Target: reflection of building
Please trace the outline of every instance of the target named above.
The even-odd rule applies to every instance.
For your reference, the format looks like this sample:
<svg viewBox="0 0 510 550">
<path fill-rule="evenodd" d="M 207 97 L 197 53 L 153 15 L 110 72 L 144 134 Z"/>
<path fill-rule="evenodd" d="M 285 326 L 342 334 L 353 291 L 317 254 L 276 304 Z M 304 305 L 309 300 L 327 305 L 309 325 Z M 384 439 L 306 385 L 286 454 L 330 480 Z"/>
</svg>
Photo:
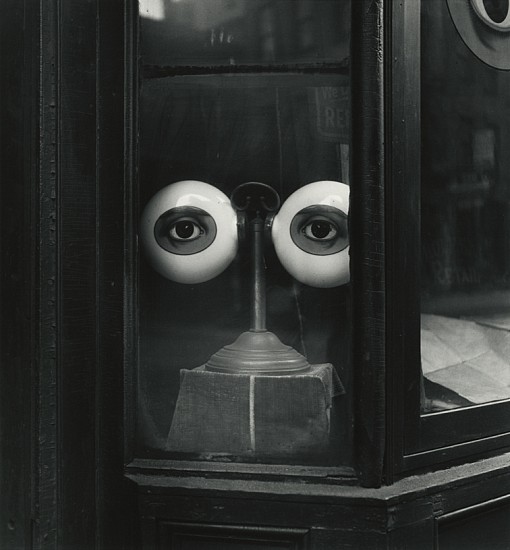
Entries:
<svg viewBox="0 0 510 550">
<path fill-rule="evenodd" d="M 203 30 L 243 16 L 246 12 L 249 4 L 244 0 L 209 0 L 206 2 L 201 2 L 181 0 L 140 0 L 139 5 L 139 13 L 142 18 L 162 21 L 171 18 L 179 24 L 189 24 L 195 30 Z"/>
<path fill-rule="evenodd" d="M 198 31 L 206 30 L 222 26 L 246 16 L 249 9 L 249 3 L 245 0 L 215 0 L 207 2 L 198 2 L 190 3 L 188 0 L 189 14 L 193 21 L 192 26 Z M 168 17 L 172 18 L 173 12 L 171 4 L 167 9 Z"/>
<path fill-rule="evenodd" d="M 425 52 L 422 68 L 422 181 L 423 283 L 425 291 L 466 289 L 479 290 L 507 287 L 510 270 L 510 255 L 507 242 L 510 229 L 510 156 L 506 154 L 510 147 L 510 134 L 508 123 L 510 112 L 510 73 L 492 69 L 474 56 L 457 34 L 444 5 L 443 11 L 436 9 L 436 2 L 422 7 L 423 19 L 422 46 Z"/>
<path fill-rule="evenodd" d="M 344 38 L 349 35 L 349 11 L 346 3 L 333 1 L 314 3 L 309 0 L 282 0 L 275 2 L 264 0 L 213 0 L 206 2 L 195 0 L 165 0 L 159 7 L 160 18 L 142 18 L 142 57 L 145 63 L 151 65 L 170 65 L 181 62 L 190 65 L 207 63 L 234 64 L 270 62 L 305 62 L 324 61 L 337 62 L 346 58 L 348 54 L 348 44 Z M 346 33 L 339 32 L 339 20 Z"/>
</svg>

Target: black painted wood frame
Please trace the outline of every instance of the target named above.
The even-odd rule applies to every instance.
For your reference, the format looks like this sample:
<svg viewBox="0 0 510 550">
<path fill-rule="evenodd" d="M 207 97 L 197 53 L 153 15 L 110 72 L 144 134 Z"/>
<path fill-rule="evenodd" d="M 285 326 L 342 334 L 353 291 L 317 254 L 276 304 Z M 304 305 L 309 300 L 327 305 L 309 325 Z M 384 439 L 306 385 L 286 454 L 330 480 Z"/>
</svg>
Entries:
<svg viewBox="0 0 510 550">
<path fill-rule="evenodd" d="M 422 415 L 420 409 L 421 356 L 420 351 L 420 160 L 421 138 L 420 113 L 420 2 L 406 0 L 386 3 L 387 54 L 386 77 L 386 211 L 387 334 L 387 409 L 386 478 L 388 483 L 412 472 L 444 467 L 504 452 L 510 445 L 510 402 L 491 403 Z"/>
<path fill-rule="evenodd" d="M 216 464 L 206 465 L 202 462 L 137 459 L 134 452 L 137 352 L 135 343 L 137 339 L 136 313 L 137 271 L 136 229 L 140 206 L 136 202 L 137 150 L 138 52 L 137 3 L 132 0 L 127 2 L 126 35 L 126 151 L 126 265 L 125 327 L 126 333 L 125 377 L 126 399 L 125 415 L 126 431 L 126 453 L 127 473 L 134 475 L 140 472 L 173 472 L 177 474 L 200 474 L 208 469 L 228 475 L 253 475 L 261 477 L 288 476 L 291 480 L 300 477 L 353 483 L 353 473 L 357 475 L 361 485 L 375 487 L 382 484 L 385 443 L 385 359 L 384 200 L 384 121 L 383 66 L 384 49 L 383 0 L 358 0 L 352 3 L 352 59 L 351 63 L 352 97 L 353 156 L 350 227 L 351 237 L 356 246 L 351 247 L 351 265 L 353 285 L 354 317 L 354 347 L 355 397 L 354 430 L 356 464 L 353 471 L 348 468 L 261 467 L 256 465 Z M 200 67 L 201 73 L 207 72 L 207 68 Z"/>
<path fill-rule="evenodd" d="M 136 138 L 138 66 L 136 0 L 4 0 L 1 22 L 2 100 L 10 109 L 2 109 L 1 142 L 2 146 L 0 219 L 1 229 L 1 352 L 0 390 L 1 484 L 0 535 L 4 547 L 87 547 L 138 546 L 138 499 L 131 478 L 149 490 L 191 480 L 197 485 L 207 484 L 204 478 L 264 480 L 266 492 L 286 493 L 281 481 L 314 478 L 318 493 L 339 494 L 338 487 L 356 481 L 344 471 L 336 476 L 310 468 L 289 473 L 256 469 L 240 472 L 238 466 L 157 462 L 131 466 L 134 425 L 134 371 L 133 343 L 137 334 L 134 312 L 136 287 L 133 188 L 137 173 Z M 354 145 L 351 220 L 354 305 L 355 432 L 356 470 L 360 485 L 373 488 L 394 480 L 415 465 L 407 462 L 406 426 L 416 426 L 417 377 L 410 379 L 411 393 L 405 392 L 405 372 L 416 373 L 416 300 L 417 292 L 416 169 L 419 164 L 416 46 L 416 1 L 353 0 L 352 72 Z M 373 494 L 357 492 L 355 499 L 360 500 Z M 195 491 L 214 496 L 215 489 Z M 429 467 L 436 455 L 424 459 Z"/>
<path fill-rule="evenodd" d="M 137 546 L 136 503 L 131 484 L 124 478 L 123 429 L 124 281 L 123 277 L 124 217 L 124 1 L 8 0 L 2 3 L 2 84 L 1 241 L 1 408 L 0 426 L 1 450 L 1 481 L 0 540 L 4 548 L 88 547 Z"/>
<path fill-rule="evenodd" d="M 354 339 L 353 345 L 355 381 L 354 395 L 355 403 L 354 419 L 355 450 L 360 481 L 363 486 L 376 487 L 382 483 L 386 432 L 385 419 L 385 304 L 385 275 L 384 148 L 384 8 L 382 0 L 370 1 L 352 1 L 352 44 L 351 48 L 353 156 L 350 220 L 351 218 L 351 269 L 353 285 L 354 323 L 353 329 Z"/>
<path fill-rule="evenodd" d="M 86 0 L 5 0 L 2 18 L 2 98 L 10 104 L 1 142 L 11 148 L 3 151 L 1 220 L 2 226 L 2 385 L 2 488 L 2 517 L 12 518 L 1 525 L 2 540 L 10 547 L 119 543 L 119 539 L 137 540 L 136 521 L 130 519 L 137 511 L 136 498 L 123 470 L 132 457 L 130 443 L 133 428 L 130 378 L 133 366 L 131 351 L 136 332 L 133 310 L 136 275 L 129 270 L 135 254 L 132 223 L 133 183 L 136 176 L 137 2 Z M 362 144 L 353 158 L 353 177 L 358 183 L 352 197 L 352 236 L 360 244 L 352 254 L 356 314 L 356 468 L 363 486 L 381 485 L 384 442 L 384 351 L 383 206 L 382 1 L 361 0 L 353 3 L 353 95 L 354 139 Z M 330 472 L 296 471 L 290 477 L 308 476 L 328 478 Z M 334 481 L 353 482 L 351 473 L 340 472 Z M 175 471 L 179 476 L 189 467 L 195 476 L 194 465 L 182 465 Z M 221 476 L 235 475 L 227 466 Z M 264 476 L 255 470 L 249 475 Z"/>
</svg>

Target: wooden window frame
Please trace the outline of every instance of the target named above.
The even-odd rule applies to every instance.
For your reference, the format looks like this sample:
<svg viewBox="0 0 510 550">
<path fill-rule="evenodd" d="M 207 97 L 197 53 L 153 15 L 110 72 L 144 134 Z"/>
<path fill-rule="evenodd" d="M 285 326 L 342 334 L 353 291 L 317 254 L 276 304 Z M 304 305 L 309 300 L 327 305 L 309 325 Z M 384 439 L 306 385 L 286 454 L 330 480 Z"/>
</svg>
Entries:
<svg viewBox="0 0 510 550">
<path fill-rule="evenodd" d="M 383 0 L 357 0 L 352 3 L 352 69 L 351 74 L 353 143 L 362 144 L 354 147 L 351 172 L 354 183 L 351 193 L 351 237 L 358 245 L 351 250 L 351 265 L 354 311 L 353 369 L 354 373 L 354 467 L 323 468 L 319 467 L 250 465 L 243 464 L 151 459 L 141 459 L 136 456 L 134 443 L 136 430 L 136 384 L 137 352 L 135 343 L 138 335 L 136 314 L 137 258 L 136 230 L 138 214 L 133 195 L 136 183 L 138 160 L 137 145 L 138 89 L 140 74 L 138 48 L 138 13 L 136 0 L 130 0 L 126 4 L 125 98 L 125 213 L 124 230 L 126 242 L 125 251 L 124 343 L 125 434 L 124 455 L 127 476 L 139 473 L 170 473 L 196 475 L 209 471 L 228 476 L 248 475 L 268 479 L 276 477 L 321 479 L 325 483 L 359 483 L 363 486 L 378 487 L 382 482 L 384 451 L 385 378 L 384 363 L 384 266 L 383 259 L 384 233 L 383 66 L 383 58 L 377 53 L 383 50 Z"/>
<path fill-rule="evenodd" d="M 447 465 L 472 460 L 502 452 L 510 446 L 510 401 L 503 401 L 425 414 L 420 412 L 421 384 L 420 325 L 420 152 L 421 145 L 420 104 L 420 2 L 409 0 L 399 2 L 388 0 L 386 14 L 388 60 L 386 98 L 387 184 L 386 210 L 387 218 L 387 361 L 388 368 L 387 405 L 388 429 L 386 475 L 389 482 L 417 470 L 443 467 Z"/>
</svg>

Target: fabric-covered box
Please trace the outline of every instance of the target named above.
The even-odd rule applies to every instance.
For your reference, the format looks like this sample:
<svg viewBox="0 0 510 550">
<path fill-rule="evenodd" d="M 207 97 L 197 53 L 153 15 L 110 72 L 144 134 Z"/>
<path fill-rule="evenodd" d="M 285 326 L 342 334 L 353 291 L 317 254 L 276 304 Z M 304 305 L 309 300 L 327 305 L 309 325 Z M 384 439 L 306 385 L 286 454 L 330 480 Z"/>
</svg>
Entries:
<svg viewBox="0 0 510 550">
<path fill-rule="evenodd" d="M 181 385 L 174 415 L 167 442 L 167 450 L 176 452 L 229 454 L 247 456 L 294 456 L 325 451 L 329 442 L 330 412 L 333 396 L 345 393 L 332 364 L 311 365 L 310 370 L 304 373 L 277 376 L 271 375 L 228 374 L 207 371 L 203 366 L 195 369 L 181 371 Z"/>
</svg>

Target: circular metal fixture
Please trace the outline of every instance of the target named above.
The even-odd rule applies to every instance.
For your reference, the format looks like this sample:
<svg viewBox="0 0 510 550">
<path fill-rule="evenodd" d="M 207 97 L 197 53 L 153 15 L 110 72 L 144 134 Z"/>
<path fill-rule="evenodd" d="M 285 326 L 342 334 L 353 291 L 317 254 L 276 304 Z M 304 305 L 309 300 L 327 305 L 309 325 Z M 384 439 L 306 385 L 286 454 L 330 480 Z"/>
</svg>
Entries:
<svg viewBox="0 0 510 550">
<path fill-rule="evenodd" d="M 452 21 L 465 44 L 481 61 L 494 68 L 502 70 L 510 70 L 510 0 L 447 0 L 448 7 Z"/>
<path fill-rule="evenodd" d="M 291 347 L 282 343 L 274 333 L 267 331 L 254 331 L 250 330 L 242 333 L 233 343 L 222 348 L 208 359 L 205 370 L 217 372 L 241 374 L 253 374 L 280 375 L 300 373 L 309 370 L 310 366 L 306 358 Z"/>
<path fill-rule="evenodd" d="M 510 32 L 510 0 L 471 0 L 474 9 L 479 18 L 487 25 L 493 29 L 502 32 Z"/>
</svg>

